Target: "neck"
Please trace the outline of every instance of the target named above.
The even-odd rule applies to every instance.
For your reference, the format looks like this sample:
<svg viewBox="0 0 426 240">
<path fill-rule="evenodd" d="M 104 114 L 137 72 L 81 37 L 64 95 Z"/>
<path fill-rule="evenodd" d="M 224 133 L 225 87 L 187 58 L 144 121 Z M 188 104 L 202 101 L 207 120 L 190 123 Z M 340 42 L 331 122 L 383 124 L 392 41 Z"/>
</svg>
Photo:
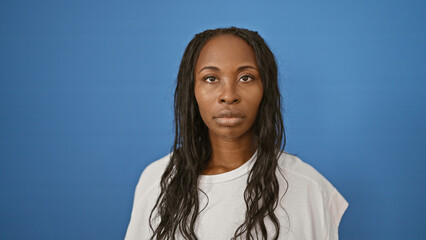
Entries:
<svg viewBox="0 0 426 240">
<path fill-rule="evenodd" d="M 258 145 L 255 139 L 253 132 L 249 132 L 246 134 L 238 138 L 232 139 L 228 139 L 219 137 L 209 132 L 209 136 L 212 150 L 212 154 L 208 164 L 207 165 L 202 174 L 207 175 L 218 174 L 233 170 L 244 164 L 246 162 L 251 158 L 256 150 Z"/>
</svg>

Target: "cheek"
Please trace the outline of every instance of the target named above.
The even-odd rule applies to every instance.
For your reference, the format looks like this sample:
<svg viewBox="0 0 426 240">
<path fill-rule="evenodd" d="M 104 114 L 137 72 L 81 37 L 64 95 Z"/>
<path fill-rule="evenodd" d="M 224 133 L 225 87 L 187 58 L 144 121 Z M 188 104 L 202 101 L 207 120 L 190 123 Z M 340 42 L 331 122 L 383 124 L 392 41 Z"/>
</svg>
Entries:
<svg viewBox="0 0 426 240">
<path fill-rule="evenodd" d="M 261 102 L 263 97 L 263 88 L 259 87 L 250 93 L 249 102 L 248 106 L 249 106 L 251 111 L 250 112 L 256 116 Z"/>
<path fill-rule="evenodd" d="M 206 120 L 208 120 L 210 115 L 211 105 L 212 107 L 211 100 L 206 97 L 207 95 L 206 93 L 199 89 L 198 88 L 195 92 L 195 96 L 198 106 L 199 111 L 202 118 L 205 123 L 206 123 Z"/>
</svg>

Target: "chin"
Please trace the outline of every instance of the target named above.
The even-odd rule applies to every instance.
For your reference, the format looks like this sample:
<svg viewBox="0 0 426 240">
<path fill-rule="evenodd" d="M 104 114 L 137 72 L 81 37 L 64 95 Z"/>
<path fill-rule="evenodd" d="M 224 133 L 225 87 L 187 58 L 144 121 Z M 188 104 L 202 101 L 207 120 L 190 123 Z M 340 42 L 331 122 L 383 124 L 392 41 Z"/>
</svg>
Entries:
<svg viewBox="0 0 426 240">
<path fill-rule="evenodd" d="M 238 138 L 246 134 L 249 131 L 244 131 L 237 127 L 220 127 L 220 128 L 210 132 L 221 138 L 228 139 L 233 139 Z"/>
</svg>

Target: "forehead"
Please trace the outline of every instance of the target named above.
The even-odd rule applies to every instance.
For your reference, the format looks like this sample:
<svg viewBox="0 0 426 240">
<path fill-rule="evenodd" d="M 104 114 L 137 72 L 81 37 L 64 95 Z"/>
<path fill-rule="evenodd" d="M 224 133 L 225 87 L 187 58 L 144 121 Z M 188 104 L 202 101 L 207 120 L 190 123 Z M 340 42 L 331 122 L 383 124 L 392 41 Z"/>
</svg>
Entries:
<svg viewBox="0 0 426 240">
<path fill-rule="evenodd" d="M 195 69 L 199 69 L 206 65 L 213 65 L 221 67 L 226 67 L 231 65 L 248 64 L 252 64 L 257 67 L 255 55 L 253 48 L 244 40 L 236 36 L 228 34 L 213 37 L 207 42 L 201 50 L 196 64 Z"/>
</svg>

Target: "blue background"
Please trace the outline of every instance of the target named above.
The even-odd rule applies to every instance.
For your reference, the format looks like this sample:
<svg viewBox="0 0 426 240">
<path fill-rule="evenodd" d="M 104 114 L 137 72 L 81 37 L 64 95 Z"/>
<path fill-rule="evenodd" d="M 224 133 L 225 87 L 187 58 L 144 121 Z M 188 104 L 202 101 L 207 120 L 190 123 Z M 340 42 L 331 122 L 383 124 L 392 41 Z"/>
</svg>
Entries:
<svg viewBox="0 0 426 240">
<path fill-rule="evenodd" d="M 163 1 L 0 1 L 0 239 L 123 239 L 130 216 L 135 185 L 143 168 L 169 152 L 173 138 L 173 96 L 175 80 L 183 50 L 194 34 L 209 28 L 236 26 L 257 30 L 266 40 L 275 54 L 279 65 L 288 143 L 286 151 L 295 154 L 318 170 L 337 188 L 350 204 L 339 227 L 341 239 L 426 239 L 425 219 L 426 124 L 426 3 L 422 1 L 330 1 L 301 0 L 295 1 Z"/>
</svg>

